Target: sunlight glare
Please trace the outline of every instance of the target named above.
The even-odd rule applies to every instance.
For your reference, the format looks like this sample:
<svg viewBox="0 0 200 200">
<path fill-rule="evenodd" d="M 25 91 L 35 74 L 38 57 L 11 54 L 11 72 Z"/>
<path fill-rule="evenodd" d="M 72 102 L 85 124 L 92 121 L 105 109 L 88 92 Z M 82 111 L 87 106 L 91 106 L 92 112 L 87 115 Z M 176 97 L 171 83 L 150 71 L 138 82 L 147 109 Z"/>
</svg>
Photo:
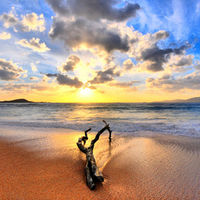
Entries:
<svg viewBox="0 0 200 200">
<path fill-rule="evenodd" d="M 80 93 L 81 95 L 85 96 L 89 96 L 92 92 L 90 88 L 81 88 Z"/>
</svg>

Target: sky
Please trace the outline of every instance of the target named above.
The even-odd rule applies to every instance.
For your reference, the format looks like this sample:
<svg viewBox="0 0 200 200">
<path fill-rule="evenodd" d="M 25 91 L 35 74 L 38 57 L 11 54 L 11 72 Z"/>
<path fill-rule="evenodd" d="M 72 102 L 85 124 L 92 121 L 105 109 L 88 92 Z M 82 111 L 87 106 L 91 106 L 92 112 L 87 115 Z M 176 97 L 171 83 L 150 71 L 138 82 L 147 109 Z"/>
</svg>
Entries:
<svg viewBox="0 0 200 200">
<path fill-rule="evenodd" d="M 25 98 L 31 101 L 60 102 L 148 102 L 178 99 L 186 99 L 200 96 L 200 0 L 171 0 L 167 1 L 161 0 L 111 0 L 107 1 L 103 0 L 8 0 L 1 2 L 0 13 L 0 100 L 10 100 L 18 98 Z"/>
</svg>

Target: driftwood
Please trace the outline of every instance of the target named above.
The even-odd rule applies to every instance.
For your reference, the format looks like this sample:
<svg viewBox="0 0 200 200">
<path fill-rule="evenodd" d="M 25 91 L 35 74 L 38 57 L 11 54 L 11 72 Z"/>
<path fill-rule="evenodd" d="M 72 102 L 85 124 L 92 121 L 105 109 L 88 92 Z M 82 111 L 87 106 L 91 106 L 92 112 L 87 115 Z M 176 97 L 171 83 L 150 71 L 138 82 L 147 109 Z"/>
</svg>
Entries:
<svg viewBox="0 0 200 200">
<path fill-rule="evenodd" d="M 84 153 L 86 154 L 86 168 L 85 166 L 86 180 L 87 185 L 91 190 L 95 189 L 95 186 L 94 181 L 98 181 L 103 182 L 104 180 L 103 174 L 102 173 L 97 166 L 96 163 L 93 153 L 94 145 L 98 140 L 101 134 L 106 130 L 110 131 L 109 132 L 109 140 L 111 143 L 111 135 L 112 131 L 110 129 L 109 124 L 107 124 L 104 120 L 102 121 L 106 124 L 105 127 L 100 130 L 96 135 L 95 139 L 92 140 L 90 145 L 87 149 L 85 146 L 88 137 L 87 133 L 92 129 L 90 128 L 85 131 L 85 136 L 82 137 L 78 139 L 77 145 L 80 150 Z"/>
</svg>

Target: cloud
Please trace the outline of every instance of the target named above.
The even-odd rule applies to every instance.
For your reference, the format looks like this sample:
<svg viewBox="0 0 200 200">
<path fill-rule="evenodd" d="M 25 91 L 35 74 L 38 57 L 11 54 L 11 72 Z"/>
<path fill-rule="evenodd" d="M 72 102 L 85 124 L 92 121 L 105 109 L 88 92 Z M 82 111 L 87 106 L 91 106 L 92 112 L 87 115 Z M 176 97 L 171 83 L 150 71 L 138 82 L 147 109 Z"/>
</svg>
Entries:
<svg viewBox="0 0 200 200">
<path fill-rule="evenodd" d="M 163 30 L 159 31 L 154 34 L 153 33 L 153 37 L 152 35 L 154 41 L 157 41 L 165 39 L 169 37 L 169 33 Z"/>
<path fill-rule="evenodd" d="M 8 13 L 2 13 L 4 14 L 0 15 L 0 21 L 1 19 L 4 23 L 4 26 L 5 28 L 14 27 L 14 28 L 21 24 L 17 17 L 15 17 L 13 13 L 12 14 L 12 10 L 11 12 L 7 14 Z"/>
<path fill-rule="evenodd" d="M 180 67 L 192 65 L 193 63 L 194 56 L 193 55 L 189 55 L 185 56 L 181 55 L 180 57 L 180 55 L 175 59 L 177 60 L 173 63 L 169 65 L 172 66 Z"/>
<path fill-rule="evenodd" d="M 9 84 L 5 84 L 1 87 L 3 87 L 2 90 L 11 91 L 20 90 L 24 90 L 30 85 L 26 84 L 21 84 L 7 83 Z"/>
<path fill-rule="evenodd" d="M 62 64 L 59 68 L 61 72 L 64 72 L 73 71 L 76 65 L 80 62 L 80 58 L 78 56 L 74 55 L 70 55 L 67 59 L 68 60 L 64 63 L 62 63 Z"/>
<path fill-rule="evenodd" d="M 168 61 L 166 68 L 168 70 L 173 70 L 177 72 L 187 71 L 189 68 L 188 67 L 193 65 L 194 55 L 186 55 L 180 54 L 182 55 L 171 55 L 170 59 Z"/>
<path fill-rule="evenodd" d="M 142 66 L 145 66 L 146 71 L 155 72 L 163 71 L 165 66 L 169 61 L 170 57 L 173 55 L 183 55 L 185 50 L 190 47 L 191 47 L 190 44 L 186 43 L 186 44 L 176 48 L 163 48 L 159 47 L 158 42 L 163 39 L 168 38 L 169 34 L 164 32 L 159 31 L 153 35 L 148 35 L 145 37 L 141 37 L 139 42 L 136 42 L 135 46 L 136 45 L 135 50 L 133 46 L 132 50 L 133 54 L 136 53 L 136 57 L 137 61 L 142 62 L 144 62 Z"/>
<path fill-rule="evenodd" d="M 83 82 L 79 81 L 77 77 L 76 77 L 73 79 L 69 77 L 67 76 L 69 75 L 65 75 L 59 74 L 57 76 L 57 80 L 60 85 L 67 85 L 71 87 L 80 88 L 84 85 Z"/>
<path fill-rule="evenodd" d="M 101 84 L 109 82 L 114 80 L 113 76 L 114 77 L 116 77 L 120 76 L 120 71 L 115 71 L 115 66 L 114 68 L 110 68 L 106 70 L 102 71 L 98 71 L 97 70 L 96 75 L 92 80 L 88 81 L 88 83 L 93 84 Z"/>
<path fill-rule="evenodd" d="M 131 59 L 128 59 L 124 61 L 123 64 L 123 69 L 126 71 L 128 71 L 134 68 L 135 65 L 134 64 Z"/>
<path fill-rule="evenodd" d="M 28 74 L 24 74 L 23 73 L 22 78 L 27 78 L 28 76 Z"/>
<path fill-rule="evenodd" d="M 2 32 L 1 34 L 0 32 L 0 40 L 7 40 L 11 38 L 11 34 L 6 32 Z"/>
<path fill-rule="evenodd" d="M 122 35 L 120 31 L 118 26 L 112 26 L 112 24 L 126 20 L 131 17 L 135 17 L 136 11 L 140 9 L 140 6 L 137 4 L 129 3 L 125 2 L 123 7 L 119 7 L 117 3 L 121 3 L 120 1 L 112 0 L 109 1 L 99 0 L 92 1 L 88 0 L 67 0 L 69 1 L 61 0 L 55 1 L 51 0 L 47 0 L 47 1 L 57 15 L 53 19 L 53 24 L 49 33 L 49 36 L 54 40 L 58 39 L 64 41 L 65 45 L 73 49 L 80 49 L 80 47 L 85 46 L 89 49 L 90 48 L 97 48 L 104 51 L 109 52 L 116 50 L 127 52 L 129 49 L 129 43 L 127 35 Z"/>
<path fill-rule="evenodd" d="M 35 67 L 34 63 L 31 63 L 31 68 L 33 72 L 37 72 L 38 70 L 36 66 Z"/>
<path fill-rule="evenodd" d="M 147 78 L 146 80 L 146 84 L 148 88 L 158 89 L 162 91 L 169 92 L 175 92 L 186 89 L 196 90 L 200 90 L 200 72 L 198 71 L 187 75 L 186 76 L 175 79 L 173 76 L 169 75 L 165 75 L 161 77 L 157 78 Z"/>
<path fill-rule="evenodd" d="M 14 61 L 8 61 L 4 59 L 1 59 L 0 57 L 0 80 L 11 81 L 18 80 L 18 79 L 21 75 L 21 73 L 25 73 L 26 71 L 23 70 L 22 67 L 16 66 L 18 65 L 12 62 Z"/>
<path fill-rule="evenodd" d="M 113 21 L 123 21 L 131 17 L 135 17 L 136 13 L 136 11 L 140 9 L 140 7 L 138 4 L 126 3 L 126 5 L 125 6 L 121 8 L 117 8 L 115 7 L 118 2 L 119 1 L 113 0 L 106 1 L 102 0 L 97 0 L 93 1 L 89 0 L 72 0 L 64 1 L 60 0 L 56 1 L 51 0 L 47 0 L 47 1 L 51 6 L 55 12 L 61 15 L 74 15 L 79 17 L 83 17 L 91 21 L 96 20 L 94 21 L 98 21 L 101 19 L 105 19 Z"/>
<path fill-rule="evenodd" d="M 173 50 L 171 49 L 160 49 L 156 46 L 153 47 L 149 49 L 145 49 L 142 53 L 142 60 L 146 61 L 150 61 L 146 68 L 149 71 L 156 72 L 164 70 L 163 65 L 163 64 L 167 62 L 168 58 L 168 55 L 171 53 L 173 53 Z"/>
<path fill-rule="evenodd" d="M 62 0 L 55 0 L 57 1 L 53 0 L 46 0 L 50 5 L 55 12 L 61 14 L 61 15 L 65 15 L 69 14 L 70 10 L 67 4 L 68 3 L 64 3 L 66 2 Z"/>
<path fill-rule="evenodd" d="M 22 24 L 26 27 L 28 27 L 28 31 L 38 31 L 43 32 L 45 29 L 45 22 L 43 14 L 42 14 L 38 16 L 37 15 L 36 13 L 32 13 L 30 14 L 25 15 L 27 16 L 22 16 Z"/>
<path fill-rule="evenodd" d="M 39 15 L 39 16 L 35 13 L 28 14 L 24 16 L 25 15 L 21 15 L 21 20 L 16 17 L 13 13 L 12 11 L 9 13 L 3 13 L 0 17 L 0 21 L 1 19 L 4 23 L 4 27 L 6 28 L 13 27 L 15 31 L 29 32 L 30 31 L 38 31 L 43 32 L 45 29 L 45 22 L 43 14 Z"/>
<path fill-rule="evenodd" d="M 53 77 L 57 77 L 57 74 L 48 73 L 44 75 L 47 75 L 45 76 L 52 78 Z"/>
<path fill-rule="evenodd" d="M 140 7 L 138 4 L 126 3 L 126 5 L 124 7 L 120 8 L 114 8 L 115 5 L 117 1 L 113 0 L 107 1 L 101 0 L 97 0 L 92 2 L 89 0 L 71 0 L 73 1 L 69 1 L 69 3 L 72 13 L 78 16 L 84 17 L 90 20 L 94 20 L 105 19 L 113 21 L 123 21 L 131 17 L 135 17 L 136 13 L 136 11 L 140 9 Z"/>
<path fill-rule="evenodd" d="M 56 74 L 47 73 L 46 76 L 49 77 L 56 77 L 56 79 L 59 85 L 66 85 L 71 87 L 80 88 L 85 85 L 84 84 L 84 83 L 80 81 L 79 80 L 77 77 L 71 78 L 67 75 L 63 75 L 58 73 Z"/>
<path fill-rule="evenodd" d="M 50 50 L 46 45 L 45 43 L 40 43 L 39 44 L 40 40 L 39 38 L 33 38 L 29 41 L 28 41 L 25 39 L 23 39 L 16 43 L 18 44 L 22 45 L 21 46 L 29 48 L 33 50 L 34 51 L 41 52 L 45 52 Z"/>
<path fill-rule="evenodd" d="M 77 19 L 70 21 L 66 21 L 62 19 L 55 17 L 49 35 L 53 40 L 58 39 L 64 41 L 66 45 L 72 48 L 77 48 L 81 46 L 81 45 L 85 45 L 88 47 L 98 47 L 105 50 L 109 52 L 113 50 L 118 50 L 126 52 L 129 48 L 128 43 L 128 39 L 129 38 L 125 37 L 122 38 L 120 34 L 116 29 L 112 29 L 107 27 L 106 23 L 102 22 L 90 22 L 82 18 Z"/>
<path fill-rule="evenodd" d="M 183 53 L 183 51 L 189 47 L 189 45 L 184 45 L 182 46 L 174 49 L 170 48 L 166 49 L 161 49 L 156 46 L 153 47 L 155 48 L 147 49 L 142 53 L 143 60 L 147 60 L 151 62 L 146 68 L 149 71 L 156 72 L 164 70 L 164 64 L 166 64 L 169 60 L 169 59 L 172 54 L 177 55 L 175 54 L 179 55 Z M 176 63 L 180 65 L 178 66 L 183 65 L 180 63 Z"/>
<path fill-rule="evenodd" d="M 151 47 L 152 48 L 146 49 L 141 53 L 142 57 L 141 56 L 142 60 L 147 61 L 147 60 L 151 62 L 151 64 L 147 66 L 147 70 L 155 72 L 164 70 L 164 69 L 163 65 L 168 62 L 169 59 L 171 54 L 181 54 L 185 49 L 189 47 L 188 45 L 184 45 L 178 48 L 172 49 L 173 48 L 161 49 L 156 45 L 158 44 L 156 44 Z"/>
<path fill-rule="evenodd" d="M 51 92 L 56 90 L 57 89 L 53 87 L 48 84 L 49 85 L 42 83 L 44 84 L 38 83 L 35 84 L 31 83 L 17 84 L 11 83 L 6 84 L 2 85 L 2 90 L 10 92 L 18 92 L 23 93 L 24 91 L 27 95 L 27 92 L 33 92 L 33 90 L 36 91 L 40 91 L 38 92 L 45 91 L 51 91 Z"/>
<path fill-rule="evenodd" d="M 34 81 L 39 80 L 38 77 L 34 77 L 32 76 L 28 78 L 30 79 L 28 80 Z"/>
<path fill-rule="evenodd" d="M 34 84 L 32 84 L 29 88 L 30 91 L 34 90 L 39 91 L 47 91 L 47 92 L 51 91 L 52 93 L 52 91 L 56 91 L 56 89 L 48 85 Z"/>
<path fill-rule="evenodd" d="M 198 60 L 197 60 L 194 65 L 194 67 L 196 70 L 200 70 L 200 61 Z"/>
<path fill-rule="evenodd" d="M 138 83 L 140 83 L 140 81 L 130 81 L 128 82 L 111 82 L 107 85 L 111 86 L 123 88 L 129 88 L 133 86 L 133 84 Z"/>
<path fill-rule="evenodd" d="M 160 40 L 164 40 L 164 39 L 168 38 L 169 35 L 170 34 L 165 31 L 162 30 L 152 34 L 147 33 L 146 35 L 143 35 L 137 31 L 135 31 L 129 28 L 125 28 L 128 30 L 126 30 L 127 34 L 130 39 L 129 40 L 131 44 L 129 49 L 128 54 L 130 57 L 135 57 L 137 61 L 143 61 L 143 54 L 147 51 L 151 52 L 151 50 L 157 47 L 158 48 L 159 48 L 157 44 Z"/>
</svg>

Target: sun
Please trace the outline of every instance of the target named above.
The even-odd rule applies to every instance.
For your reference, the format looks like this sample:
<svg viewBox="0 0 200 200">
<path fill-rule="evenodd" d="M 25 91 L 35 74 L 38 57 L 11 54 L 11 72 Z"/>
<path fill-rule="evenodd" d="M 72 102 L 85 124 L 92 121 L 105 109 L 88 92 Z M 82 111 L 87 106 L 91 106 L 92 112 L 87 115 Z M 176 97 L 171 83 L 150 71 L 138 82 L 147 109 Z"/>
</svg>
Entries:
<svg viewBox="0 0 200 200">
<path fill-rule="evenodd" d="M 89 96 L 92 92 L 93 91 L 89 88 L 86 87 L 82 88 L 81 87 L 80 94 L 83 96 Z"/>
</svg>

